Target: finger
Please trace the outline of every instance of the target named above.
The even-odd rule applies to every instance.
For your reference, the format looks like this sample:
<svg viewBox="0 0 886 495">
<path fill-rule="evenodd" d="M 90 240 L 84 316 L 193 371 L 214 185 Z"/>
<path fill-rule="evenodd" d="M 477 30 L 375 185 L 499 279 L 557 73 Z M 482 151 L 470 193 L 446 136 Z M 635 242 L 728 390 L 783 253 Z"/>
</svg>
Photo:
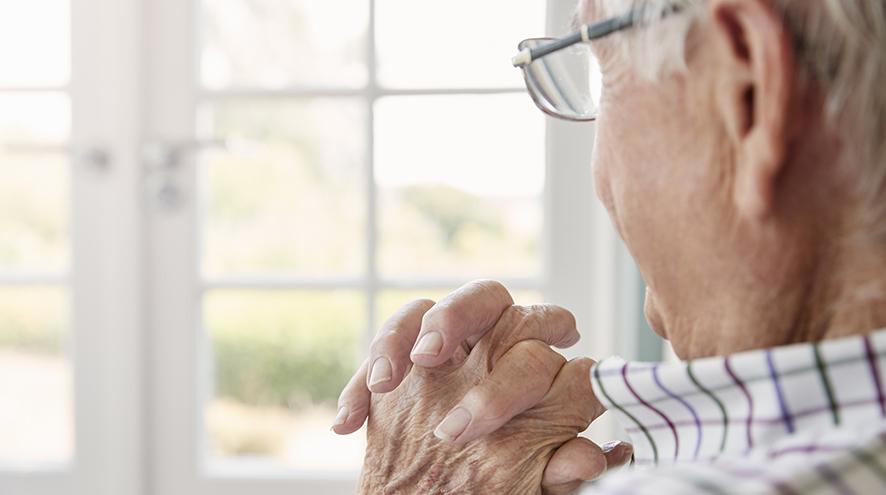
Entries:
<svg viewBox="0 0 886 495">
<path fill-rule="evenodd" d="M 434 306 L 434 302 L 427 299 L 419 299 L 405 305 L 386 321 L 371 345 L 369 361 L 369 372 L 365 382 L 367 388 L 374 393 L 386 393 L 395 389 L 402 381 L 413 365 L 409 355 L 421 327 L 422 319 L 426 312 Z"/>
<path fill-rule="evenodd" d="M 526 340 L 518 343 L 511 348 L 496 365 L 488 377 L 469 391 L 459 404 L 446 416 L 433 433 L 439 438 L 460 445 L 496 430 L 515 416 L 537 404 L 547 393 L 565 359 L 549 348 L 547 344 L 536 340 Z"/>
<path fill-rule="evenodd" d="M 583 437 L 577 437 L 562 445 L 554 454 L 550 460 L 544 472 L 542 485 L 543 491 L 546 495 L 557 495 L 570 493 L 576 490 L 582 482 L 596 479 L 606 471 L 608 463 L 608 459 L 601 448 L 589 440 Z"/>
<path fill-rule="evenodd" d="M 489 347 L 488 352 L 489 361 L 492 365 L 517 342 L 530 339 L 539 340 L 549 345 L 561 348 L 570 347 L 579 341 L 580 335 L 577 329 L 575 317 L 571 312 L 559 306 L 550 304 L 540 304 L 529 306 L 513 306 L 507 310 L 499 321 L 488 334 L 488 338 L 484 339 Z M 472 346 L 471 337 L 467 343 Z"/>
<path fill-rule="evenodd" d="M 630 444 L 619 441 L 608 442 L 600 447 L 584 437 L 577 437 L 561 446 L 550 459 L 544 473 L 542 486 L 544 495 L 558 495 L 572 493 L 584 482 L 596 479 L 607 471 L 627 464 L 633 456 L 633 448 Z"/>
<path fill-rule="evenodd" d="M 366 377 L 369 361 L 365 360 L 341 393 L 338 403 L 339 409 L 332 428 L 333 432 L 342 435 L 350 434 L 359 429 L 365 421 L 368 415 L 371 397 L 371 393 L 366 387 Z"/>
<path fill-rule="evenodd" d="M 566 420 L 571 421 L 575 427 L 582 431 L 593 421 L 605 412 L 605 408 L 596 397 L 593 391 L 590 379 L 590 371 L 596 363 L 591 358 L 575 358 L 566 363 L 560 370 L 545 398 L 540 402 L 544 404 L 549 403 L 557 408 L 558 412 Z"/>
<path fill-rule="evenodd" d="M 497 282 L 484 280 L 472 282 L 460 288 L 439 302 L 424 315 L 418 340 L 410 355 L 413 363 L 427 367 L 434 367 L 446 362 L 469 335 L 481 335 L 493 327 L 505 310 L 513 304 L 513 299 L 505 287 Z"/>
<path fill-rule="evenodd" d="M 607 470 L 623 466 L 627 464 L 632 460 L 634 451 L 632 445 L 626 442 L 620 441 L 613 441 L 605 443 L 601 447 L 603 452 L 607 460 Z"/>
</svg>

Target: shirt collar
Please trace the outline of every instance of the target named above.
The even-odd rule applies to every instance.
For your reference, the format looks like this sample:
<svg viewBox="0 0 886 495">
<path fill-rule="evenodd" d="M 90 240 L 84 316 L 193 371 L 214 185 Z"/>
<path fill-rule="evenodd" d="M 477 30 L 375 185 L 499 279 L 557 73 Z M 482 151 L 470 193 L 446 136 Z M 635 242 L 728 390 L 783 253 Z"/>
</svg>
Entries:
<svg viewBox="0 0 886 495">
<path fill-rule="evenodd" d="M 768 444 L 801 431 L 813 431 L 861 421 L 876 425 L 886 417 L 886 329 L 872 334 L 822 342 L 799 344 L 676 363 L 630 363 L 618 357 L 603 360 L 592 371 L 593 388 L 597 397 L 614 415 L 630 436 L 635 448 L 635 459 L 638 464 L 655 464 L 745 454 L 755 447 Z"/>
</svg>

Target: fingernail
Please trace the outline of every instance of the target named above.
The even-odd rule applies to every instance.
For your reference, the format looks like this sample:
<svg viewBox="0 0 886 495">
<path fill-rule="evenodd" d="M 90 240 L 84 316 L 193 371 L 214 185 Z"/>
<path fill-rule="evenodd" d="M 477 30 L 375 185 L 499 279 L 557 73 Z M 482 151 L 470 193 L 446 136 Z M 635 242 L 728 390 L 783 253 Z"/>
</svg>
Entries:
<svg viewBox="0 0 886 495">
<path fill-rule="evenodd" d="M 381 357 L 374 362 L 370 373 L 369 384 L 370 388 L 380 383 L 386 382 L 390 380 L 392 375 L 392 370 L 390 362 L 387 358 Z"/>
<path fill-rule="evenodd" d="M 433 356 L 437 356 L 441 351 L 443 344 L 442 335 L 438 332 L 430 332 L 423 336 L 416 345 L 412 353 L 413 356 L 420 355 Z"/>
<path fill-rule="evenodd" d="M 609 453 L 617 449 L 621 450 L 619 458 L 619 464 L 623 464 L 630 460 L 630 459 L 633 454 L 633 446 L 628 443 L 620 441 L 611 441 L 601 445 L 601 450 L 605 453 Z"/>
<path fill-rule="evenodd" d="M 625 443 L 621 441 L 616 440 L 612 441 L 609 441 L 601 445 L 601 449 L 604 453 L 608 453 L 615 449 L 624 444 Z"/>
<path fill-rule="evenodd" d="M 332 428 L 342 425 L 345 423 L 349 415 L 349 410 L 346 406 L 342 406 L 339 410 L 337 415 L 334 420 Z"/>
<path fill-rule="evenodd" d="M 472 418 L 471 413 L 462 407 L 459 407 L 448 414 L 435 430 L 434 435 L 438 438 L 445 441 L 451 441 L 455 439 L 465 431 Z"/>
</svg>

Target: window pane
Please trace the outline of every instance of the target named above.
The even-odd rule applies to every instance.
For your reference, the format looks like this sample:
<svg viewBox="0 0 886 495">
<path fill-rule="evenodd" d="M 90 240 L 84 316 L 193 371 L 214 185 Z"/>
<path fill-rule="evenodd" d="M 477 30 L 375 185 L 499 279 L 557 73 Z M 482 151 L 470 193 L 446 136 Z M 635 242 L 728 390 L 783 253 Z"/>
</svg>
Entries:
<svg viewBox="0 0 886 495">
<path fill-rule="evenodd" d="M 69 0 L 38 0 L 16 1 L 7 0 L 0 2 L 0 86 L 31 86 L 62 85 L 68 82 L 70 68 L 70 59 Z"/>
<path fill-rule="evenodd" d="M 203 155 L 204 269 L 209 276 L 260 274 L 314 276 L 357 275 L 364 267 L 364 211 L 365 107 L 359 100 L 296 100 L 222 101 L 208 107 L 204 115 L 208 134 L 250 142 L 229 152 L 208 152 Z"/>
<path fill-rule="evenodd" d="M 445 297 L 458 287 L 455 287 L 451 290 L 389 290 L 381 291 L 378 296 L 376 306 L 377 323 L 374 330 L 377 332 L 389 317 L 393 315 L 400 307 L 414 300 L 422 298 L 428 298 L 434 301 L 438 301 Z M 511 294 L 516 304 L 525 305 L 537 304 L 545 301 L 540 291 L 528 291 L 524 290 L 516 291 L 511 290 Z"/>
<path fill-rule="evenodd" d="M 67 293 L 64 289 L 48 288 L 0 288 L 0 439 L 0 466 L 22 466 L 64 463 L 70 459 L 73 449 L 73 428 L 71 372 L 65 351 L 68 323 Z"/>
<path fill-rule="evenodd" d="M 68 222 L 70 181 L 68 158 L 60 155 L 49 155 L 5 153 L 0 148 L 0 240 L 0 272 L 22 272 L 30 270 L 44 272 L 60 272 L 66 269 L 69 249 Z"/>
<path fill-rule="evenodd" d="M 62 93 L 20 93 L 16 94 L 0 94 L 0 149 L 4 143 L 11 144 L 51 144 L 56 145 L 66 142 L 69 136 L 70 120 L 70 107 L 68 97 Z"/>
<path fill-rule="evenodd" d="M 365 59 L 368 16 L 368 2 L 364 0 L 349 0 L 332 2 L 313 0 L 203 0 L 202 47 L 201 68 L 203 84 L 211 88 L 222 88 L 236 86 L 275 88 L 293 85 L 332 85 L 353 87 L 365 84 L 367 73 Z"/>
<path fill-rule="evenodd" d="M 262 461 L 272 465 L 301 470 L 358 470 L 362 462 L 364 440 L 361 434 L 339 437 L 328 432 L 335 416 L 338 395 L 357 366 L 365 323 L 365 300 L 359 292 L 261 291 L 217 291 L 205 296 L 205 320 L 214 353 L 215 394 L 205 413 L 213 461 Z"/>
<path fill-rule="evenodd" d="M 458 96 L 392 97 L 379 100 L 376 109 L 376 178 L 380 191 L 380 267 L 383 277 L 418 276 L 477 277 L 532 276 L 540 273 L 544 174 L 544 120 L 524 94 L 490 96 Z"/>
<path fill-rule="evenodd" d="M 385 0 L 377 2 L 377 30 L 378 73 L 381 84 L 394 87 L 522 87 L 522 73 L 510 64 L 510 59 L 517 51 L 517 45 L 524 38 L 544 36 L 545 16 L 545 2 L 515 2 L 511 0 Z"/>
</svg>

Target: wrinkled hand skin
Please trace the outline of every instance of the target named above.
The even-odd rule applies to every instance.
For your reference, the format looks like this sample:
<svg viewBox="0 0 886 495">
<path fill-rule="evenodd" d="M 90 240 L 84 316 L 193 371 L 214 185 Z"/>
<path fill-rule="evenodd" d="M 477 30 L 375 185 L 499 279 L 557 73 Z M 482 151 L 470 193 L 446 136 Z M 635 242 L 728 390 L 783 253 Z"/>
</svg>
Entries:
<svg viewBox="0 0 886 495">
<path fill-rule="evenodd" d="M 447 364 L 433 369 L 414 367 L 401 386 L 391 393 L 373 396 L 368 424 L 367 451 L 360 483 L 361 494 L 540 494 L 544 469 L 556 449 L 589 427 L 588 418 L 593 418 L 603 412 L 594 410 L 596 402 L 576 395 L 575 387 L 567 387 L 556 380 L 547 394 L 536 406 L 513 418 L 497 431 L 461 446 L 442 441 L 432 434 L 435 428 L 471 387 L 487 377 L 498 353 L 489 342 L 481 341 L 473 351 L 463 348 Z M 527 360 L 526 366 L 546 367 L 542 361 Z M 561 367 L 566 360 L 557 355 Z M 545 352 L 555 352 L 546 347 Z"/>
</svg>

